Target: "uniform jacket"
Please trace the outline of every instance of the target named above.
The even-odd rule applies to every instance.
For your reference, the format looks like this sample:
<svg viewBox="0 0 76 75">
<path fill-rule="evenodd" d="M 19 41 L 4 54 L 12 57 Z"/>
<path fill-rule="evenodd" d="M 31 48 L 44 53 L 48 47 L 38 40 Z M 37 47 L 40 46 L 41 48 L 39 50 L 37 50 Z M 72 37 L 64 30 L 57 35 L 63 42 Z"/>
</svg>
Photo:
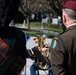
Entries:
<svg viewBox="0 0 76 75">
<path fill-rule="evenodd" d="M 54 38 L 51 45 L 51 62 L 53 73 L 53 75 L 76 75 L 76 25 L 72 26 L 71 26 L 62 33 L 59 35 L 55 37 Z"/>
</svg>

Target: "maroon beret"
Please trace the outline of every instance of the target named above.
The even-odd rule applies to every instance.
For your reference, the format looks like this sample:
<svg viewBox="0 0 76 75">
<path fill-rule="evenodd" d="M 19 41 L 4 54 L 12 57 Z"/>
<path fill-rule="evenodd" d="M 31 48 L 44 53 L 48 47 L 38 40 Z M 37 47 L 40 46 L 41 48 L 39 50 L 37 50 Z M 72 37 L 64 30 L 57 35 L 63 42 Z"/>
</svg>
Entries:
<svg viewBox="0 0 76 75">
<path fill-rule="evenodd" d="M 76 11 L 76 0 L 65 0 L 63 3 L 62 7 L 65 8 L 67 8 L 72 9 Z"/>
</svg>

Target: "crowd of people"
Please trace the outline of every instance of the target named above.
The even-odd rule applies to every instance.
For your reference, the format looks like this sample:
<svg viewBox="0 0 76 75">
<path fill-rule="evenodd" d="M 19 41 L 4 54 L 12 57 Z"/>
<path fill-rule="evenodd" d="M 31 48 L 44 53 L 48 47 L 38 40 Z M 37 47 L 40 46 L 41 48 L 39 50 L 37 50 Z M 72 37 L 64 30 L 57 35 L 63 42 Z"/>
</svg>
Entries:
<svg viewBox="0 0 76 75">
<path fill-rule="evenodd" d="M 20 0 L 0 0 L 0 75 L 18 75 L 26 64 L 26 59 L 29 58 L 36 60 L 34 59 L 39 59 L 39 61 L 46 62 L 43 58 L 45 56 L 41 55 L 41 54 L 39 50 L 38 46 L 32 48 L 32 53 L 31 50 L 27 50 L 26 45 L 26 38 L 27 38 L 21 30 L 15 27 L 10 27 L 9 25 L 13 19 L 14 19 L 16 15 L 20 4 Z M 51 63 L 50 69 L 49 67 L 50 71 L 49 69 L 50 72 L 50 75 L 76 75 L 76 56 L 75 58 L 76 54 L 76 34 L 75 36 L 76 32 L 76 0 L 64 0 L 62 6 L 62 19 L 63 23 L 66 28 L 67 29 L 60 34 L 53 38 L 52 43 L 50 49 L 51 57 L 50 61 L 51 59 L 50 65 Z M 36 75 L 36 70 L 37 70 L 36 66 L 37 68 L 36 62 L 30 67 L 31 75 Z M 44 51 L 49 50 L 47 49 L 49 48 L 45 47 L 40 48 Z"/>
</svg>

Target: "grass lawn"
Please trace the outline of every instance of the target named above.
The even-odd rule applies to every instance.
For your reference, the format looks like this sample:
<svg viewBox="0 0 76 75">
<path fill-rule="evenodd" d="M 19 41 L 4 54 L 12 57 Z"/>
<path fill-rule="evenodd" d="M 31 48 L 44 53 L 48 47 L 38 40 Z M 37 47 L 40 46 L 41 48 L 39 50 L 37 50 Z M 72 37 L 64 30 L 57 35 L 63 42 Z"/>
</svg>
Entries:
<svg viewBox="0 0 76 75">
<path fill-rule="evenodd" d="M 56 25 L 52 25 L 51 23 L 51 26 L 50 26 L 46 24 L 44 26 L 45 31 L 46 30 L 48 30 L 58 32 L 62 32 L 62 27 L 56 27 Z M 30 25 L 30 27 L 37 28 L 41 28 L 41 22 L 31 22 Z"/>
<path fill-rule="evenodd" d="M 44 29 L 47 30 L 57 32 L 62 32 L 63 30 L 61 26 L 60 27 L 56 27 L 56 25 L 50 25 L 52 26 L 46 25 L 44 25 Z M 40 30 L 41 26 L 41 22 L 30 22 L 30 27 L 33 28 L 39 28 Z M 36 33 L 42 34 L 46 34 L 45 33 L 33 31 L 29 31 L 23 30 L 22 31 L 27 33 L 33 36 L 34 36 L 38 35 Z M 50 39 L 50 36 L 52 39 L 55 35 L 56 34 L 51 34 L 47 33 L 47 35 Z M 22 26 L 22 24 L 15 24 L 18 26 Z"/>
</svg>

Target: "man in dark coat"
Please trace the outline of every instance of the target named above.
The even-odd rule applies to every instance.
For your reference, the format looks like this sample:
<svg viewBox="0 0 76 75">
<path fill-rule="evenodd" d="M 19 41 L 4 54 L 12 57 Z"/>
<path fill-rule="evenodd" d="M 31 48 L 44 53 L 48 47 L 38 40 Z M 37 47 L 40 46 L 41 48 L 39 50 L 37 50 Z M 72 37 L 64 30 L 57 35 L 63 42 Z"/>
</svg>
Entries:
<svg viewBox="0 0 76 75">
<path fill-rule="evenodd" d="M 66 28 L 66 30 L 62 33 L 59 35 L 55 37 L 54 38 L 52 42 L 51 49 L 51 63 L 53 74 L 54 75 L 76 75 L 76 0 L 67 0 L 63 3 L 62 16 L 63 22 Z"/>
</svg>

